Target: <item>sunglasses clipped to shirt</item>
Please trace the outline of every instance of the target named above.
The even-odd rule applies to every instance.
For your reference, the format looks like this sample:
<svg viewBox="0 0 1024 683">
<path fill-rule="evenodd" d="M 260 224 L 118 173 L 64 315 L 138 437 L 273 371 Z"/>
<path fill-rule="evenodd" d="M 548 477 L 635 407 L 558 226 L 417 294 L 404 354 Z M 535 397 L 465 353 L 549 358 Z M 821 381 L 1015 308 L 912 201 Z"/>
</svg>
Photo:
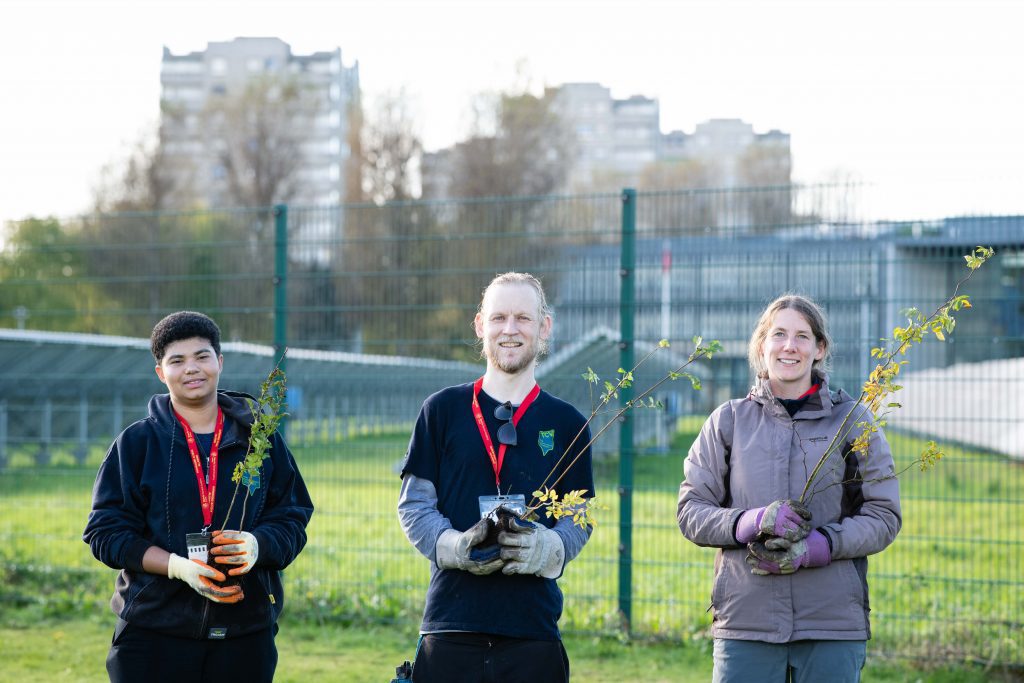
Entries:
<svg viewBox="0 0 1024 683">
<path fill-rule="evenodd" d="M 506 422 L 498 428 L 497 436 L 499 443 L 508 446 L 517 446 L 517 437 L 516 428 L 512 420 L 514 412 L 511 402 L 506 402 L 497 406 L 494 411 L 494 417 L 499 420 Z"/>
</svg>

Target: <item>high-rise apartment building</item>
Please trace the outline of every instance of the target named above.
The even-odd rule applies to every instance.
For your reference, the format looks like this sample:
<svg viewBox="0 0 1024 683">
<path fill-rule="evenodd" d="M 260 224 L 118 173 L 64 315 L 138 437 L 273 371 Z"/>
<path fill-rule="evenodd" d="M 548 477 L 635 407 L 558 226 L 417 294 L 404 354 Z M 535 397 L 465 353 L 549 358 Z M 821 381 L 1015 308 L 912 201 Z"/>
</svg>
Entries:
<svg viewBox="0 0 1024 683">
<path fill-rule="evenodd" d="M 752 125 L 738 119 L 713 119 L 697 124 L 694 134 L 687 136 L 677 131 L 669 135 L 682 136 L 685 140 L 681 150 L 681 158 L 695 159 L 704 163 L 709 170 L 711 180 L 716 186 L 727 187 L 768 184 L 783 184 L 789 180 L 791 173 L 790 138 L 788 134 L 773 129 L 765 133 L 755 133 Z"/>
<path fill-rule="evenodd" d="M 660 106 L 657 99 L 636 95 L 623 99 L 612 98 L 610 89 L 598 83 L 581 82 L 546 88 L 544 97 L 569 139 L 563 142 L 569 161 L 565 181 L 559 192 L 611 191 L 628 185 L 642 189 L 678 189 L 682 187 L 726 188 L 788 185 L 791 180 L 790 135 L 777 130 L 755 134 L 752 125 L 738 119 L 714 119 L 697 124 L 693 134 L 675 130 L 665 134 L 661 133 Z M 450 198 L 460 149 L 464 142 L 448 148 L 424 154 L 421 170 L 424 197 Z"/>
<path fill-rule="evenodd" d="M 755 133 L 752 126 L 738 119 L 714 119 L 698 124 L 693 135 L 677 130 L 661 134 L 659 100 L 637 95 L 624 99 L 614 99 L 608 88 L 596 83 L 568 83 L 547 90 L 546 95 L 565 126 L 575 134 L 574 164 L 570 175 L 572 184 L 579 188 L 607 184 L 636 184 L 644 169 L 657 162 L 694 161 L 703 165 L 705 184 L 717 187 L 731 187 L 763 183 L 780 184 L 790 181 L 790 135 L 776 130 L 761 134 Z"/>
<path fill-rule="evenodd" d="M 621 176 L 636 177 L 646 164 L 656 161 L 660 134 L 660 114 L 657 100 L 636 95 L 624 100 L 613 99 L 608 88 L 597 83 L 568 83 L 557 87 L 547 89 L 545 95 L 564 125 L 574 134 L 573 165 L 570 176 L 573 189 L 589 188 L 609 181 L 616 185 L 621 183 Z"/>
<path fill-rule="evenodd" d="M 210 42 L 205 50 L 176 55 L 165 47 L 161 67 L 161 147 L 173 180 L 171 189 L 177 204 L 192 203 L 209 206 L 236 206 L 287 202 L 298 205 L 337 204 L 345 199 L 346 175 L 350 157 L 350 112 L 359 99 L 358 61 L 349 68 L 342 63 L 341 49 L 304 55 L 293 54 L 288 43 L 273 37 L 243 37 L 225 42 Z"/>
</svg>

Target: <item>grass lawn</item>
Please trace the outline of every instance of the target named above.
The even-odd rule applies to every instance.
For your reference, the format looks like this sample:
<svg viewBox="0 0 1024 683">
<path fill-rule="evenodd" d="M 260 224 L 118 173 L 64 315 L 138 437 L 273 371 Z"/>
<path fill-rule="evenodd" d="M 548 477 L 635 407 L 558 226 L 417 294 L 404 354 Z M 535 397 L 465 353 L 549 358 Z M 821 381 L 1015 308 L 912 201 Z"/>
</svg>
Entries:
<svg viewBox="0 0 1024 683">
<path fill-rule="evenodd" d="M 895 544 L 869 561 L 874 652 L 936 662 L 995 661 L 1024 666 L 1024 466 L 994 456 L 947 447 L 947 456 L 929 473 L 910 471 L 901 478 L 904 526 Z M 281 681 L 293 675 L 316 681 L 315 666 L 338 675 L 359 664 L 341 659 L 356 651 L 359 661 L 372 662 L 375 673 L 344 680 L 386 680 L 400 660 L 411 656 L 428 576 L 428 564 L 403 537 L 394 513 L 399 483 L 395 470 L 409 437 L 404 432 L 366 436 L 294 449 L 317 508 L 309 529 L 309 545 L 286 573 L 287 613 L 300 622 L 326 628 L 287 624 L 281 638 Z M 707 680 L 708 608 L 714 551 L 693 546 L 682 538 L 675 524 L 676 495 L 684 456 L 699 420 L 679 432 L 668 455 L 646 455 L 636 458 L 633 503 L 632 632 L 664 643 L 624 647 L 613 638 L 619 630 L 619 586 L 617 460 L 597 464 L 598 495 L 607 504 L 591 542 L 559 582 L 567 598 L 561 623 L 577 673 L 596 681 L 685 680 L 683 670 L 704 672 L 694 680 Z M 68 657 L 52 658 L 53 644 L 74 637 L 76 652 L 96 652 L 99 663 L 109 641 L 109 621 L 91 622 L 106 617 L 115 573 L 94 560 L 80 537 L 89 508 L 91 487 L 100 452 L 84 467 L 16 467 L 0 472 L 0 627 L 19 627 L 19 634 L 3 631 L 4 676 L 17 667 L 74 665 Z M 918 439 L 889 435 L 897 461 L 910 462 L 921 448 Z M 634 667 L 649 660 L 653 673 L 643 679 L 614 668 L 617 660 Z M 363 624 L 397 623 L 397 627 L 361 629 Z M 60 680 L 59 671 L 50 669 L 40 680 Z M 595 641 L 585 633 L 602 633 L 612 638 Z M 290 666 L 313 668 L 292 674 Z M 288 651 L 299 655 L 289 664 Z"/>
<path fill-rule="evenodd" d="M 384 683 L 393 677 L 395 667 L 413 655 L 417 632 L 407 626 L 338 627 L 285 622 L 278 637 L 279 663 L 275 680 L 281 683 Z M 113 626 L 113 615 L 93 616 L 25 624 L 7 622 L 0 627 L 0 639 L 3 643 L 4 663 L 0 670 L 0 682 L 21 683 L 30 680 L 52 682 L 101 683 L 107 680 L 104 664 Z M 571 636 L 564 641 L 572 663 L 572 680 L 593 683 L 696 683 L 711 680 L 711 657 L 708 643 L 683 643 L 676 641 L 641 641 L 623 642 L 615 638 Z M 947 667 L 923 671 L 913 667 L 871 659 L 863 674 L 864 682 L 974 683 L 1022 680 L 1004 672 L 977 667 Z"/>
</svg>

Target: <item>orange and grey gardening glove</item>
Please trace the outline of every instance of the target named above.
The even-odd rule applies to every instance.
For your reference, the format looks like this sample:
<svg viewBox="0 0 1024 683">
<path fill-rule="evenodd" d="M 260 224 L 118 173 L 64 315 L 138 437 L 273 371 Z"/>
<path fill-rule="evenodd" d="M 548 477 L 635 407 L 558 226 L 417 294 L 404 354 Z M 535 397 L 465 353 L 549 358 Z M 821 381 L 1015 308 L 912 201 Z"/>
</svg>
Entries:
<svg viewBox="0 0 1024 683">
<path fill-rule="evenodd" d="M 209 551 L 214 563 L 218 565 L 233 565 L 234 568 L 229 569 L 227 573 L 232 576 L 242 575 L 250 571 L 257 561 L 259 550 L 257 539 L 252 533 L 241 531 L 225 531 L 217 530 L 212 533 L 212 546 Z"/>
<path fill-rule="evenodd" d="M 233 604 L 241 601 L 244 597 L 241 587 L 237 585 L 226 587 L 219 585 L 213 581 L 224 581 L 226 577 L 223 573 L 197 560 L 190 560 L 172 553 L 169 557 L 167 572 L 169 578 L 182 580 L 195 590 L 199 594 L 214 602 L 225 604 Z"/>
</svg>

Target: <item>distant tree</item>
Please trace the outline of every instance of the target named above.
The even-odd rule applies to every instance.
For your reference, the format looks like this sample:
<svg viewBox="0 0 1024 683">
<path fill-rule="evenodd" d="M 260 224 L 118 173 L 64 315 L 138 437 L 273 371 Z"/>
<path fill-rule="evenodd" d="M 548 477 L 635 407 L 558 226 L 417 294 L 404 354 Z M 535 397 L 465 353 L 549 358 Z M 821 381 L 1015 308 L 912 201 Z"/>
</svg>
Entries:
<svg viewBox="0 0 1024 683">
<path fill-rule="evenodd" d="M 628 173 L 607 166 L 596 168 L 592 171 L 589 178 L 581 181 L 572 180 L 571 190 L 575 193 L 591 193 L 618 192 L 624 188 L 634 186 L 638 189 L 651 189 L 644 186 L 642 182 L 634 178 Z"/>
<path fill-rule="evenodd" d="M 819 181 L 813 186 L 802 188 L 795 202 L 796 210 L 804 221 L 809 223 L 854 222 L 862 220 L 859 209 L 866 202 L 863 194 L 865 187 L 864 179 L 857 173 L 843 167 L 835 167 L 821 174 Z"/>
<path fill-rule="evenodd" d="M 535 96 L 526 91 L 480 96 L 477 102 L 474 135 L 455 147 L 452 168 L 451 194 L 458 197 L 511 196 L 538 196 L 552 193 L 566 186 L 573 153 L 572 137 L 555 112 L 549 98 Z"/>
<path fill-rule="evenodd" d="M 372 118 L 364 126 L 361 142 L 363 163 L 362 174 L 362 187 L 365 197 L 379 205 L 391 201 L 403 201 L 418 197 L 419 180 L 415 173 L 422 151 L 422 142 L 415 132 L 407 96 L 403 91 L 386 93 L 376 102 Z"/>
<path fill-rule="evenodd" d="M 474 121 L 471 136 L 444 153 L 431 155 L 429 163 L 424 164 L 424 197 L 465 199 L 500 196 L 505 200 L 490 202 L 465 201 L 438 205 L 423 218 L 442 242 L 428 243 L 434 268 L 446 273 L 443 287 L 415 287 L 423 339 L 433 340 L 430 354 L 467 360 L 475 356 L 473 346 L 458 342 L 467 338 L 465 302 L 477 300 L 484 275 L 478 271 L 484 253 L 494 269 L 537 268 L 550 256 L 550 239 L 547 235 L 557 203 L 541 198 L 565 189 L 573 151 L 572 138 L 554 110 L 551 100 L 522 88 L 509 92 L 479 95 L 474 102 Z"/>
<path fill-rule="evenodd" d="M 99 213 L 134 211 L 153 211 L 170 208 L 187 208 L 183 204 L 191 203 L 191 197 L 183 202 L 175 190 L 179 185 L 178 179 L 182 176 L 173 172 L 171 164 L 160 141 L 158 131 L 145 131 L 132 145 L 124 158 L 106 164 L 101 171 L 100 177 L 93 189 L 93 209 Z"/>
<path fill-rule="evenodd" d="M 0 307 L 0 326 L 47 330 L 91 332 L 107 332 L 98 311 L 104 307 L 96 286 L 82 280 L 84 268 L 78 236 L 65 229 L 56 218 L 32 218 L 9 224 L 0 257 Z"/>
<path fill-rule="evenodd" d="M 714 170 L 706 163 L 698 159 L 659 160 L 647 165 L 641 172 L 637 185 L 638 189 L 646 191 L 660 191 L 705 188 L 712 187 L 716 176 Z"/>
<path fill-rule="evenodd" d="M 192 174 L 181 166 L 185 162 L 168 155 L 159 131 L 144 132 L 132 145 L 124 158 L 106 165 L 93 192 L 93 215 L 84 217 L 77 233 L 83 247 L 80 252 L 82 272 L 89 274 L 108 306 L 115 308 L 123 306 L 129 310 L 148 310 L 154 316 L 161 310 L 161 302 L 166 299 L 166 282 L 157 283 L 171 268 L 167 251 L 158 247 L 161 229 L 170 221 L 161 221 L 159 211 L 190 209 L 197 201 L 188 180 Z M 147 284 L 140 280 L 135 287 L 124 287 L 124 281 L 137 269 L 140 278 L 155 280 Z M 142 330 L 123 329 L 122 333 L 138 333 Z M 113 322 L 119 325 L 127 323 L 122 319 Z"/>
<path fill-rule="evenodd" d="M 791 184 L 792 162 L 789 145 L 754 144 L 747 147 L 740 159 L 738 165 L 738 181 L 741 186 L 782 186 Z"/>
<path fill-rule="evenodd" d="M 648 197 L 642 205 L 643 219 L 661 229 L 680 229 L 684 231 L 700 233 L 710 227 L 716 227 L 720 218 L 720 204 L 721 192 L 712 189 L 718 176 L 715 168 L 700 159 L 661 160 L 647 165 L 641 172 L 637 185 L 639 190 L 652 192 L 671 191 L 667 194 Z"/>
<path fill-rule="evenodd" d="M 363 190 L 363 172 L 364 158 L 362 138 L 365 121 L 361 99 L 358 94 L 349 102 L 347 115 L 348 127 L 346 140 L 350 152 L 346 161 L 345 186 L 342 200 L 347 203 L 354 203 L 364 201 L 365 197 Z"/>
<path fill-rule="evenodd" d="M 478 97 L 474 126 L 469 138 L 443 154 L 422 155 L 403 93 L 388 94 L 373 111 L 362 139 L 364 163 L 364 196 L 376 205 L 353 207 L 346 211 L 345 269 L 337 274 L 339 298 L 348 310 L 349 330 L 357 330 L 361 349 L 373 353 L 393 353 L 419 356 L 469 358 L 476 353 L 465 343 L 468 331 L 465 304 L 479 297 L 481 253 L 498 254 L 499 267 L 511 268 L 540 263 L 545 241 L 530 232 L 543 230 L 545 202 L 536 198 L 564 188 L 570 157 L 568 138 L 548 101 L 523 91 Z M 504 196 L 517 197 L 507 202 L 408 202 L 422 189 L 424 198 Z M 385 316 L 374 310 L 384 306 L 391 308 Z M 438 284 L 436 273 L 444 273 L 443 285 Z"/>
<path fill-rule="evenodd" d="M 299 170 L 310 152 L 305 146 L 308 130 L 316 125 L 322 108 L 315 92 L 292 75 L 276 73 L 266 73 L 248 79 L 238 90 L 211 96 L 200 115 L 203 126 L 202 146 L 211 152 L 223 174 L 222 185 L 213 189 L 213 201 L 218 204 L 258 209 L 251 213 L 212 214 L 192 222 L 176 222 L 179 238 L 195 237 L 196 247 L 180 257 L 199 259 L 201 267 L 213 251 L 218 258 L 208 267 L 230 273 L 250 273 L 250 278 L 213 285 L 217 278 L 216 273 L 200 276 L 183 264 L 178 264 L 175 282 L 196 295 L 210 297 L 230 308 L 261 312 L 240 323 L 234 328 L 247 338 L 268 338 L 275 258 L 273 205 L 292 201 L 299 192 L 301 180 Z M 157 291 L 162 306 L 166 305 L 167 295 Z M 217 226 L 212 235 L 207 229 Z M 199 272 L 208 273 L 204 265 Z"/>
<path fill-rule="evenodd" d="M 789 145 L 776 145 L 757 144 L 748 147 L 738 162 L 738 183 L 745 189 L 740 199 L 746 213 L 751 232 L 768 233 L 791 225 L 793 221 L 792 191 L 790 186 L 792 165 Z"/>
<path fill-rule="evenodd" d="M 304 158 L 303 141 L 305 131 L 314 125 L 317 108 L 314 94 L 293 78 L 270 74 L 248 80 L 242 91 L 236 94 L 228 94 L 210 99 L 203 113 L 207 137 L 206 146 L 214 150 L 225 175 L 228 201 L 238 206 L 265 207 L 290 200 L 296 193 L 298 181 L 297 172 Z"/>
<path fill-rule="evenodd" d="M 732 230 L 744 233 L 768 233 L 791 225 L 793 220 L 792 194 L 790 176 L 791 166 L 788 146 L 750 145 L 736 162 L 699 157 L 654 162 L 643 169 L 637 183 L 638 190 L 667 193 L 645 201 L 644 219 L 661 227 L 699 232 L 709 229 Z"/>
</svg>

